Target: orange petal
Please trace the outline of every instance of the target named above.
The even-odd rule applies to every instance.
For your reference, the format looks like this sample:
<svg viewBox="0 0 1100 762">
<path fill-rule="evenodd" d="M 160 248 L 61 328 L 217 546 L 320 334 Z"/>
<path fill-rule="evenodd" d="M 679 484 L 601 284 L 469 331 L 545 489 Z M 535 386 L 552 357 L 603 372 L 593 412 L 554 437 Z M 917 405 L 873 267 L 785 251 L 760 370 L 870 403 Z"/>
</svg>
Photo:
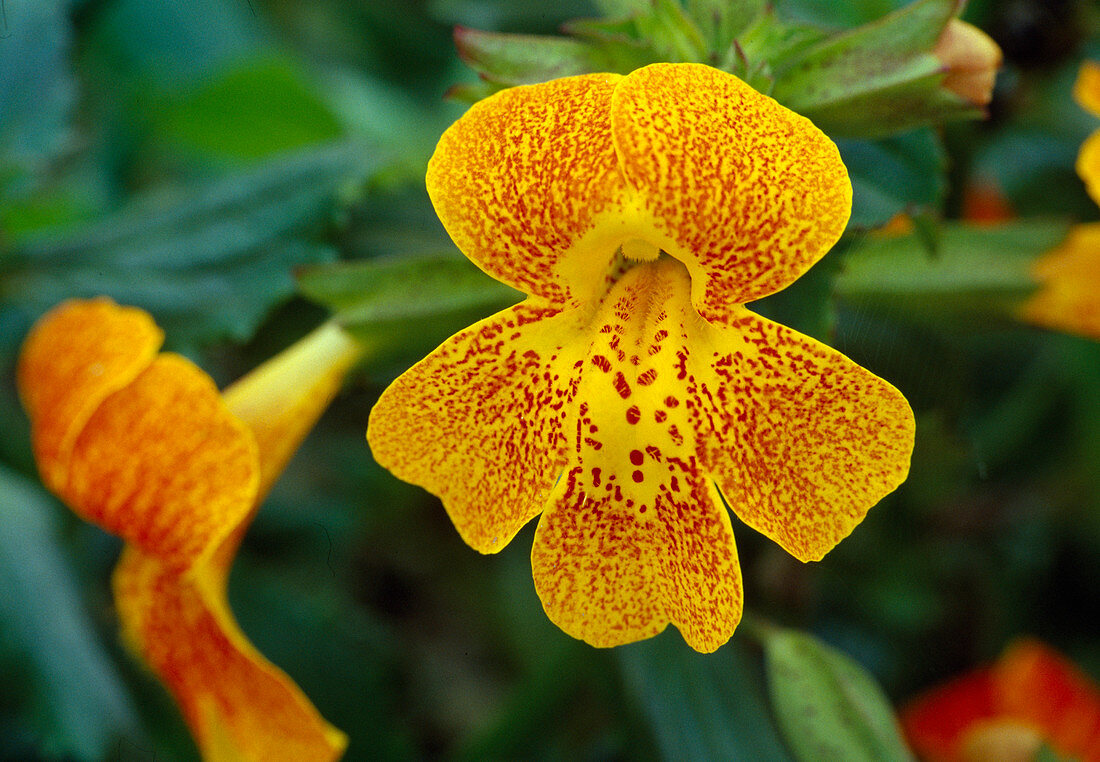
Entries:
<svg viewBox="0 0 1100 762">
<path fill-rule="evenodd" d="M 163 340 L 163 334 L 147 313 L 138 309 L 118 306 L 106 298 L 87 301 L 68 301 L 51 310 L 35 326 L 25 340 L 19 359 L 17 378 L 21 398 L 31 420 L 35 455 L 44 483 L 55 492 L 63 488 L 71 449 L 77 435 L 93 412 L 105 398 L 128 384 L 152 362 Z"/>
<path fill-rule="evenodd" d="M 1083 62 L 1074 85 L 1073 94 L 1074 98 L 1080 106 L 1100 118 L 1100 64 L 1092 61 Z"/>
<path fill-rule="evenodd" d="M 609 268 L 621 240 L 602 241 L 604 232 L 593 233 L 599 213 L 622 206 L 625 190 L 611 143 L 610 114 L 611 93 L 619 75 L 593 74 L 504 90 L 476 104 L 444 133 L 428 166 L 426 185 L 440 220 L 462 252 L 492 276 L 529 294 L 541 296 L 560 306 L 574 299 L 585 299 L 592 290 L 602 285 L 601 276 L 590 282 L 574 273 L 564 278 L 559 270 L 565 261 L 577 258 L 573 250 L 585 240 L 581 269 L 595 273 Z M 599 252 L 595 262 L 589 259 L 588 252 Z M 594 245 L 593 234 L 602 240 Z"/>
<path fill-rule="evenodd" d="M 922 760 L 929 762 L 953 762 L 958 759 L 966 733 L 982 722 L 999 716 L 992 669 L 977 670 L 927 692 L 905 706 L 899 716 L 907 738 Z"/>
<path fill-rule="evenodd" d="M 1024 640 L 1015 643 L 1007 650 L 995 667 L 995 675 L 998 700 L 1005 715 L 1028 722 L 1042 731 L 1043 737 L 1053 749 L 1061 754 L 1075 756 L 1086 762 L 1100 761 L 1100 691 L 1095 684 L 1063 657 L 1038 641 Z"/>
<path fill-rule="evenodd" d="M 267 761 L 330 760 L 339 758 L 346 744 L 344 735 L 327 724 L 292 680 L 269 662 L 247 641 L 229 612 L 222 578 L 201 566 L 182 576 L 157 559 L 129 546 L 113 575 L 116 603 L 127 641 L 166 685 L 177 701 L 205 760 L 244 760 Z"/>
<path fill-rule="evenodd" d="M 671 395 L 686 382 L 680 375 L 689 335 L 703 325 L 690 305 L 690 284 L 683 264 L 668 259 L 634 266 L 619 279 L 589 326 L 590 341 L 580 373 L 570 468 L 559 483 L 536 532 L 532 561 L 536 589 L 550 618 L 566 632 L 597 646 L 619 645 L 655 635 L 671 621 L 694 649 L 710 653 L 728 640 L 740 619 L 742 606 L 740 572 L 729 516 L 695 454 L 699 444 L 686 406 L 678 406 Z"/>
<path fill-rule="evenodd" d="M 173 354 L 159 356 L 129 384 L 104 399 L 87 421 L 73 445 L 67 483 L 58 494 L 80 515 L 133 543 L 177 569 L 187 568 L 208 552 L 243 520 L 255 502 L 259 470 L 255 443 L 244 425 L 229 413 L 212 380 L 189 361 Z"/>
<path fill-rule="evenodd" d="M 489 317 L 454 336 L 400 377 L 384 392 L 370 415 L 368 439 L 376 460 L 398 477 L 421 486 L 440 497 L 464 540 L 474 548 L 484 553 L 500 551 L 529 519 L 539 513 L 564 465 L 564 409 L 571 396 L 574 355 L 561 349 L 566 342 L 576 341 L 575 318 L 533 299 Z"/>
<path fill-rule="evenodd" d="M 1042 284 L 1040 289 L 1021 306 L 1021 315 L 1024 320 L 1048 328 L 1100 339 L 1100 222 L 1073 226 L 1064 243 L 1036 260 L 1033 270 L 1034 276 Z"/>
<path fill-rule="evenodd" d="M 851 209 L 852 186 L 835 145 L 806 118 L 795 114 L 731 75 L 700 64 L 655 64 L 633 72 L 616 87 L 612 102 L 612 129 L 624 176 L 637 194 L 653 233 L 641 236 L 686 264 L 692 276 L 694 305 L 708 321 L 729 322 L 741 304 L 775 292 L 795 280 L 828 251 L 844 231 Z"/>
<path fill-rule="evenodd" d="M 689 371 L 686 395 L 694 398 L 693 419 L 702 446 L 701 461 L 711 469 L 731 509 L 746 523 L 776 541 L 801 561 L 818 560 L 853 530 L 874 504 L 905 480 L 914 443 L 915 420 L 908 404 L 899 391 L 830 347 L 743 309 L 731 329 L 709 329 L 706 341 L 693 342 L 695 353 Z"/>
</svg>

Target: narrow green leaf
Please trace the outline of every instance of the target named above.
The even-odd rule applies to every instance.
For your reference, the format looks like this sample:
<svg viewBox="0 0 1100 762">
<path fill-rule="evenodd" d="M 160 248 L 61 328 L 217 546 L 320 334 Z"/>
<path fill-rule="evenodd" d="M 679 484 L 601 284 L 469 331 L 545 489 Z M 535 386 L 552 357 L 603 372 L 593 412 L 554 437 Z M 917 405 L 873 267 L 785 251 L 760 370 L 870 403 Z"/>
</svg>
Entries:
<svg viewBox="0 0 1100 762">
<path fill-rule="evenodd" d="M 121 737 L 135 738 L 137 723 L 133 704 L 115 668 L 96 636 L 90 614 L 78 593 L 74 576 L 59 548 L 59 535 L 53 521 L 58 507 L 35 484 L 0 465 L 1 528 L 0 539 L 0 619 L 26 657 L 35 676 L 44 725 L 40 730 L 48 741 L 51 758 L 106 759 L 111 744 Z"/>
<path fill-rule="evenodd" d="M 455 43 L 461 57 L 470 66 L 492 82 L 505 86 L 511 86 L 544 82 L 552 79 L 602 70 L 605 59 L 594 45 L 565 37 L 509 34 L 483 31 L 459 27 L 455 33 Z"/>
<path fill-rule="evenodd" d="M 800 762 L 834 760 L 877 762 L 914 759 L 902 739 L 891 705 L 874 679 L 851 658 L 806 634 L 791 630 L 776 629 L 769 632 L 764 639 L 769 688 L 773 706 L 784 737 Z"/>
<path fill-rule="evenodd" d="M 0 297 L 35 316 L 64 298 L 102 294 L 152 311 L 176 342 L 209 341 L 227 336 L 245 340 L 275 303 L 293 294 L 291 271 L 298 266 L 332 258 L 330 250 L 309 240 L 312 232 L 326 220 L 334 206 L 336 194 L 345 182 L 364 179 L 372 164 L 355 145 L 340 144 L 307 150 L 196 188 L 181 199 L 155 196 L 141 197 L 124 210 L 68 237 L 57 239 L 40 238 L 13 251 L 0 286 Z"/>
<path fill-rule="evenodd" d="M 769 4 L 764 0 L 744 0 L 740 2 L 732 2 L 728 0 L 688 0 L 687 8 L 690 16 L 706 41 L 708 49 L 712 54 L 726 51 L 735 39 L 767 11 Z"/>
<path fill-rule="evenodd" d="M 757 762 L 789 762 L 793 759 L 780 740 L 776 726 L 765 704 L 763 680 L 751 654 L 737 637 L 713 654 L 697 654 L 670 630 L 657 637 L 616 649 L 627 687 L 641 706 L 651 723 L 662 757 L 679 762 L 708 762 L 712 760 L 739 760 Z"/>
</svg>

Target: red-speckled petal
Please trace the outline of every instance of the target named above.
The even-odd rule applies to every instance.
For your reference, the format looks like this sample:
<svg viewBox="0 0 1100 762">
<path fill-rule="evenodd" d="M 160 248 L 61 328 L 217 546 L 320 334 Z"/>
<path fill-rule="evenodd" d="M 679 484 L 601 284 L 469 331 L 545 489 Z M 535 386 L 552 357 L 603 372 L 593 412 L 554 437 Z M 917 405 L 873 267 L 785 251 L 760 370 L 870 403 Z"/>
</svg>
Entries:
<svg viewBox="0 0 1100 762">
<path fill-rule="evenodd" d="M 428 167 L 426 185 L 438 216 L 458 247 L 485 272 L 531 295 L 544 297 L 558 305 L 587 300 L 601 287 L 622 240 L 622 214 L 626 191 L 610 140 L 611 93 L 620 76 L 611 74 L 593 74 L 508 89 L 477 103 L 443 134 Z"/>
<path fill-rule="evenodd" d="M 244 636 L 229 611 L 225 593 L 225 567 L 221 564 L 205 564 L 182 575 L 164 565 L 159 559 L 128 546 L 114 574 L 115 600 L 126 640 L 170 690 L 181 709 L 204 759 L 262 761 L 337 760 L 346 745 L 345 736 L 326 722 L 290 678 L 264 658 Z"/>
<path fill-rule="evenodd" d="M 128 385 L 104 399 L 89 418 L 73 444 L 67 480 L 59 496 L 82 517 L 135 544 L 175 569 L 191 566 L 243 520 L 254 504 L 259 480 L 259 465 L 255 442 L 245 425 L 228 411 L 211 378 L 187 360 L 174 354 L 161 354 Z"/>
<path fill-rule="evenodd" d="M 698 64 L 655 64 L 631 73 L 616 86 L 611 107 L 613 136 L 623 174 L 638 196 L 635 200 L 651 231 L 640 236 L 686 264 L 691 274 L 693 302 L 701 315 L 713 322 L 728 323 L 735 317 L 739 305 L 777 291 L 792 282 L 828 251 L 844 231 L 851 209 L 851 184 L 835 145 L 811 123 L 729 74 Z"/>
<path fill-rule="evenodd" d="M 63 488 L 73 441 L 88 419 L 103 400 L 129 383 L 152 362 L 163 340 L 163 334 L 150 315 L 139 309 L 119 306 L 106 298 L 85 301 L 68 301 L 51 310 L 32 329 L 22 346 L 17 373 L 20 396 L 31 420 L 35 455 L 44 483 L 55 492 Z"/>
<path fill-rule="evenodd" d="M 590 337 L 578 388 L 570 467 L 559 484 L 538 527 L 532 557 L 535 585 L 550 618 L 567 632 L 596 646 L 613 646 L 655 635 L 671 621 L 694 649 L 711 652 L 731 637 L 743 609 L 740 573 L 729 516 L 696 455 L 699 446 L 685 408 L 671 403 L 670 390 L 680 388 L 679 369 L 685 339 L 705 325 L 691 306 L 687 273 L 682 264 L 668 259 L 636 266 L 622 275 L 587 329 Z"/>
<path fill-rule="evenodd" d="M 492 316 L 455 335 L 395 381 L 383 394 L 370 415 L 368 438 L 376 461 L 400 478 L 418 485 L 440 497 L 464 540 L 480 552 L 496 552 L 503 548 L 526 522 L 539 513 L 564 466 L 565 427 L 578 362 L 575 350 L 562 351 L 564 344 L 578 340 L 575 310 L 565 314 L 533 299 Z"/>
<path fill-rule="evenodd" d="M 909 405 L 898 390 L 833 349 L 743 309 L 728 330 L 707 326 L 707 340 L 692 342 L 693 354 L 682 387 L 701 446 L 700 459 L 711 470 L 730 507 L 743 521 L 769 537 L 802 561 L 819 560 L 861 521 L 869 509 L 906 479 L 914 442 L 915 421 Z"/>
</svg>

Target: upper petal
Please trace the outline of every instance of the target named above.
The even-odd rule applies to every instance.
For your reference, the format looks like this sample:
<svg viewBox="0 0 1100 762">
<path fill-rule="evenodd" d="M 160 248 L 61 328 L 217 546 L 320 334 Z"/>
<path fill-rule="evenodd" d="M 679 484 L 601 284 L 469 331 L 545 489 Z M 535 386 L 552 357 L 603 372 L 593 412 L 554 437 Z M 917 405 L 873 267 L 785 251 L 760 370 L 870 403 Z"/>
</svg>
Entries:
<svg viewBox="0 0 1100 762">
<path fill-rule="evenodd" d="M 874 504 L 905 480 L 914 443 L 915 421 L 909 405 L 898 390 L 828 346 L 744 310 L 731 328 L 701 327 L 687 371 L 684 395 L 702 446 L 701 459 L 712 472 L 730 507 L 742 520 L 778 543 L 800 560 L 818 560 L 852 531 Z"/>
<path fill-rule="evenodd" d="M 427 189 L 440 220 L 461 251 L 489 274 L 531 295 L 542 296 L 559 305 L 588 298 L 615 256 L 621 237 L 597 228 L 597 220 L 624 203 L 625 190 L 611 143 L 610 108 L 612 90 L 621 77 L 613 74 L 591 74 L 508 89 L 477 103 L 442 135 L 427 168 Z M 571 262 L 568 274 L 561 271 L 564 262 Z M 588 276 L 598 272 L 594 284 Z"/>
<path fill-rule="evenodd" d="M 119 306 L 106 298 L 86 301 L 68 301 L 55 308 L 41 319 L 27 336 L 21 351 L 17 372 L 20 395 L 31 421 L 35 455 L 44 483 L 56 492 L 63 485 L 70 451 L 75 438 L 93 412 L 106 397 L 129 383 L 151 363 L 162 343 L 163 334 L 150 315 L 139 309 Z"/>
<path fill-rule="evenodd" d="M 441 498 L 463 539 L 480 552 L 496 552 L 503 548 L 527 521 L 539 513 L 564 464 L 565 426 L 573 383 L 575 355 L 561 348 L 576 339 L 573 317 L 534 299 L 493 315 L 452 337 L 387 388 L 371 412 L 367 437 L 376 461 L 400 478 L 421 486 Z"/>
<path fill-rule="evenodd" d="M 244 636 L 229 611 L 225 594 L 223 566 L 205 564 L 183 575 L 136 548 L 128 546 L 114 574 L 115 601 L 126 639 L 174 695 L 205 759 L 224 762 L 282 760 L 333 760 L 340 756 L 347 742 L 344 735 L 326 723 L 290 677 L 266 660 Z"/>
<path fill-rule="evenodd" d="M 698 64 L 655 64 L 633 72 L 616 86 L 611 107 L 614 142 L 622 171 L 642 210 L 650 241 L 686 264 L 692 279 L 692 299 L 699 313 L 713 322 L 729 322 L 738 305 L 770 294 L 790 284 L 826 253 L 842 234 L 851 211 L 851 184 L 835 145 L 806 118 L 799 116 L 729 74 Z"/>
<path fill-rule="evenodd" d="M 685 342 L 702 322 L 690 306 L 688 276 L 682 264 L 668 260 L 637 265 L 622 275 L 587 327 L 590 343 L 580 367 L 569 469 L 562 477 L 537 528 L 532 558 L 536 589 L 550 618 L 567 632 L 596 646 L 614 646 L 654 635 L 671 621 L 695 650 L 711 652 L 729 639 L 741 617 L 742 597 L 740 571 L 729 516 L 696 453 L 700 446 L 685 409 L 671 403 L 680 385 Z"/>
</svg>

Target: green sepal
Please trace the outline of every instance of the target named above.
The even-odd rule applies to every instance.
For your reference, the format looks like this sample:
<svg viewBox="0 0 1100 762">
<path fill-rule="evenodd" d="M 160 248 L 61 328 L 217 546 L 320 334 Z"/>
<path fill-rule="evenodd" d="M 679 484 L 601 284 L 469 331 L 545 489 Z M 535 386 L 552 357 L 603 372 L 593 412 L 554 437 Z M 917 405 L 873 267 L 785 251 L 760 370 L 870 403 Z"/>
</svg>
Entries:
<svg viewBox="0 0 1100 762">
<path fill-rule="evenodd" d="M 851 761 L 912 760 L 913 756 L 902 739 L 897 721 L 887 697 L 871 675 L 850 657 L 807 634 L 793 630 L 769 628 L 763 637 L 768 683 L 773 709 L 786 743 L 800 762 L 830 759 Z"/>
<path fill-rule="evenodd" d="M 788 107 L 808 117 L 832 137 L 877 137 L 947 120 L 982 116 L 983 111 L 971 102 L 941 87 L 946 74 L 944 65 L 931 51 L 946 25 L 960 11 L 961 0 L 921 0 L 863 26 L 828 37 L 775 65 L 775 85 L 771 95 Z"/>
</svg>

